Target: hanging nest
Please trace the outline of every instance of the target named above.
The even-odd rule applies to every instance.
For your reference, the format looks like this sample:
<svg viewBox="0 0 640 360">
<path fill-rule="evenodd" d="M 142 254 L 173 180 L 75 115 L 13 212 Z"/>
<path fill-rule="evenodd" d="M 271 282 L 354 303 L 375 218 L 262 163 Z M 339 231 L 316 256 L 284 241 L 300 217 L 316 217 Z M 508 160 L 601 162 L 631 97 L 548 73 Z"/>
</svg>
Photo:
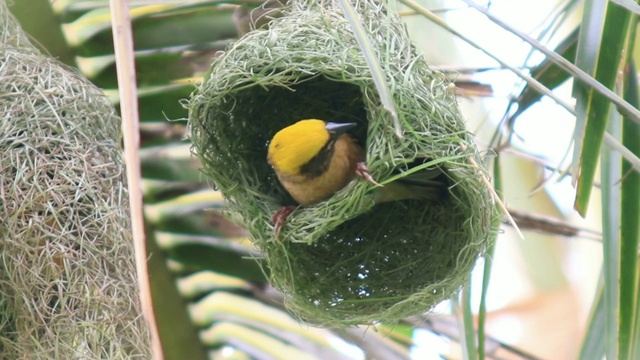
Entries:
<svg viewBox="0 0 640 360">
<path fill-rule="evenodd" d="M 291 1 L 281 17 L 271 22 L 268 29 L 258 29 L 246 35 L 214 61 L 204 81 L 193 95 L 189 105 L 194 148 L 207 174 L 228 199 L 228 211 L 243 223 L 250 232 L 256 245 L 265 253 L 272 283 L 286 295 L 287 305 L 293 313 L 310 322 L 335 326 L 392 321 L 424 312 L 456 293 L 468 278 L 476 259 L 483 254 L 495 235 L 498 216 L 488 188 L 481 180 L 483 170 L 473 166 L 468 159 L 481 163 L 471 137 L 464 126 L 452 88 L 443 75 L 430 69 L 411 45 L 404 27 L 398 18 L 374 0 L 359 1 L 354 5 L 385 73 L 398 115 L 402 136 L 398 136 L 391 115 L 382 105 L 368 66 L 342 10 L 331 0 L 317 1 Z M 288 219 L 279 237 L 275 240 L 271 215 L 291 200 L 266 162 L 268 141 L 280 129 L 305 118 L 358 123 L 355 135 L 367 150 L 367 164 L 376 180 L 383 183 L 416 162 L 423 162 L 441 169 L 448 179 L 449 191 L 441 202 L 409 200 L 374 205 L 371 183 L 354 181 L 329 199 L 312 207 L 297 209 Z"/>
<path fill-rule="evenodd" d="M 0 187 L 0 359 L 150 359 L 148 330 L 141 316 L 124 174 L 124 164 L 121 156 L 119 119 L 105 95 L 75 71 L 42 54 L 32 46 L 7 8 L 4 0 L 0 1 Z"/>
</svg>

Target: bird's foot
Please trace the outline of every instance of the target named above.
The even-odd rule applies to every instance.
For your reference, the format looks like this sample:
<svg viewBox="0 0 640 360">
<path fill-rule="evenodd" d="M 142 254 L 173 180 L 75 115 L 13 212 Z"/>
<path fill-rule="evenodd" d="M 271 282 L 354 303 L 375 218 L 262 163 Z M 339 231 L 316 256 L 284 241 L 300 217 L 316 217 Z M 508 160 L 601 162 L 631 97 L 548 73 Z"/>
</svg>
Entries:
<svg viewBox="0 0 640 360">
<path fill-rule="evenodd" d="M 383 185 L 375 181 L 371 175 L 370 171 L 367 167 L 364 162 L 358 162 L 357 165 L 356 170 L 356 174 L 372 184 L 379 187 L 383 187 Z"/>
<path fill-rule="evenodd" d="M 280 231 L 286 222 L 287 217 L 298 207 L 296 206 L 291 205 L 287 206 L 284 206 L 275 212 L 272 217 L 272 221 L 274 225 L 274 234 L 276 239 L 278 239 Z"/>
</svg>

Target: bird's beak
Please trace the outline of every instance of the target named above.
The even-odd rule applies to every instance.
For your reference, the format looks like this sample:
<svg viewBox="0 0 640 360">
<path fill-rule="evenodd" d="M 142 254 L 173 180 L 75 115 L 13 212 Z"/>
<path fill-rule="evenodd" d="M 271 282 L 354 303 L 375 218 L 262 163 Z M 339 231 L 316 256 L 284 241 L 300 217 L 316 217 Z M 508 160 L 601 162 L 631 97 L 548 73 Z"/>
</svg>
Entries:
<svg viewBox="0 0 640 360">
<path fill-rule="evenodd" d="M 358 124 L 354 123 L 337 123 L 329 122 L 325 124 L 325 129 L 331 133 L 336 135 L 340 135 L 344 133 L 349 129 L 354 127 Z"/>
</svg>

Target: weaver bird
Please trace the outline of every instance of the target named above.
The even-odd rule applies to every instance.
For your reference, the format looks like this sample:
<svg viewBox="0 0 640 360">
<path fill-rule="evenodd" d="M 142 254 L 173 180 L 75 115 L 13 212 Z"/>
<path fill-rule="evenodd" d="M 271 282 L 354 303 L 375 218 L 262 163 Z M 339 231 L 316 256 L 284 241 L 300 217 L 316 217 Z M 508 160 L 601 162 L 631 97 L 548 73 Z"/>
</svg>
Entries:
<svg viewBox="0 0 640 360">
<path fill-rule="evenodd" d="M 408 199 L 439 199 L 445 192 L 447 183 L 443 179 L 443 173 L 438 169 L 425 169 L 383 186 L 374 180 L 365 164 L 365 150 L 347 131 L 354 127 L 357 123 L 336 123 L 313 119 L 299 121 L 278 131 L 269 143 L 267 160 L 273 168 L 281 184 L 300 206 L 310 206 L 325 200 L 344 187 L 358 175 L 377 187 L 373 196 L 376 203 Z M 286 219 L 297 207 L 289 205 L 282 208 L 273 215 L 276 236 Z"/>
</svg>

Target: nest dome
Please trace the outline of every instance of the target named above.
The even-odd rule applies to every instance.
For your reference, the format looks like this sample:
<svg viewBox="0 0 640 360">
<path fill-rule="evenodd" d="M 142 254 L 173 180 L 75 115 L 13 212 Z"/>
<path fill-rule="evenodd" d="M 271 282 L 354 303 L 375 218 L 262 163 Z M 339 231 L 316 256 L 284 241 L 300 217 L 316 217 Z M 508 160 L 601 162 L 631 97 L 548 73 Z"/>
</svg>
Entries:
<svg viewBox="0 0 640 360">
<path fill-rule="evenodd" d="M 0 149 L 0 359 L 129 359 L 150 358 L 149 333 L 140 305 L 125 176 L 125 166 L 120 147 L 120 120 L 104 92 L 74 70 L 43 54 L 31 44 L 4 0 L 0 1 Z"/>
</svg>

